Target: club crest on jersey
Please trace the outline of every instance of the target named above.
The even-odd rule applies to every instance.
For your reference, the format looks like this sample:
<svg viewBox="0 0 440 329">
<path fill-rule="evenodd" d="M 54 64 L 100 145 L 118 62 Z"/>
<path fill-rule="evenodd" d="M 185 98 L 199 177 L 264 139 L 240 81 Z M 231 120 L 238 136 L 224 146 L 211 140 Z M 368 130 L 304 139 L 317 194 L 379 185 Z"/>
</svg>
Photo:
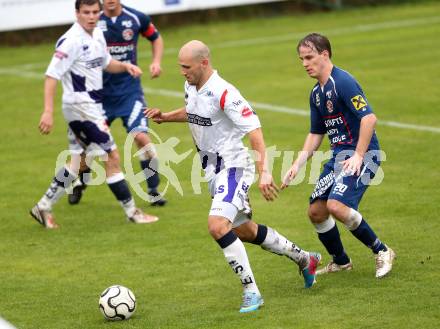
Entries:
<svg viewBox="0 0 440 329">
<path fill-rule="evenodd" d="M 320 98 L 318 93 L 316 93 L 315 98 L 315 102 L 317 106 L 320 106 Z"/>
<path fill-rule="evenodd" d="M 104 32 L 108 31 L 107 30 L 107 24 L 105 20 L 99 20 L 97 23 L 97 27 L 101 29 Z"/>
<path fill-rule="evenodd" d="M 125 20 L 121 22 L 121 25 L 127 28 L 131 28 L 133 24 L 131 20 Z"/>
<path fill-rule="evenodd" d="M 330 99 L 331 99 L 332 95 L 332 91 L 330 90 L 326 92 L 326 97 Z"/>
<path fill-rule="evenodd" d="M 133 30 L 128 28 L 129 29 L 126 29 L 122 32 L 122 36 L 124 40 L 129 41 L 133 39 L 134 34 Z"/>
<path fill-rule="evenodd" d="M 329 100 L 327 100 L 326 105 L 326 107 L 329 113 L 332 113 L 333 111 L 333 103 Z"/>
<path fill-rule="evenodd" d="M 361 95 L 358 95 L 351 98 L 351 101 L 355 109 L 358 111 L 365 108 L 367 106 L 367 102 L 365 100 Z"/>
</svg>

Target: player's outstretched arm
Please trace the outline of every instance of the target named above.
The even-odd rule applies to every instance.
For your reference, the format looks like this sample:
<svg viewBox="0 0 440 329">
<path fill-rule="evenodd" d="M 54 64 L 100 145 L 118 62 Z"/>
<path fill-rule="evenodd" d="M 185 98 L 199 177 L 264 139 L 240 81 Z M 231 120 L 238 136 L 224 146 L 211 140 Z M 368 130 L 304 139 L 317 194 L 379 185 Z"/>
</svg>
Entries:
<svg viewBox="0 0 440 329">
<path fill-rule="evenodd" d="M 130 63 L 121 62 L 113 59 L 111 59 L 111 60 L 105 69 L 105 71 L 106 71 L 110 73 L 119 73 L 128 72 L 131 76 L 135 77 L 135 78 L 140 76 L 142 74 L 142 70 L 137 66 Z"/>
<path fill-rule="evenodd" d="M 148 118 L 159 124 L 163 122 L 187 122 L 187 115 L 186 110 L 184 107 L 173 111 L 164 113 L 159 109 L 157 108 L 148 108 L 144 111 L 144 115 Z"/>
<path fill-rule="evenodd" d="M 306 138 L 304 144 L 303 149 L 298 155 L 297 159 L 293 163 L 291 167 L 287 172 L 282 180 L 281 189 L 284 189 L 288 187 L 290 182 L 294 179 L 302 167 L 313 154 L 313 152 L 317 150 L 321 144 L 324 137 L 324 135 L 319 134 L 315 134 L 309 133 Z"/>
<path fill-rule="evenodd" d="M 265 146 L 263 135 L 261 128 L 258 128 L 248 133 L 251 148 L 255 151 L 256 155 L 255 161 L 257 169 L 259 176 L 259 188 L 264 198 L 268 201 L 272 201 L 276 199 L 278 195 L 278 188 L 275 184 L 272 176 L 267 167 L 266 151 Z"/>
<path fill-rule="evenodd" d="M 58 80 L 49 76 L 46 76 L 44 87 L 44 109 L 39 122 L 39 129 L 42 134 L 49 134 L 53 127 L 53 121 L 54 101 Z"/>
</svg>

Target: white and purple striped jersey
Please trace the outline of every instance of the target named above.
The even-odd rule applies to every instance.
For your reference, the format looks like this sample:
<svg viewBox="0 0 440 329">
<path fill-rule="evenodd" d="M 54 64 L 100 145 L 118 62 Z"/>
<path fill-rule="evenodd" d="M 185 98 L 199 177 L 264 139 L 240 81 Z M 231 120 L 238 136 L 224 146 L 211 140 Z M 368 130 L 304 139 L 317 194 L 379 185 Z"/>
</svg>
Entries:
<svg viewBox="0 0 440 329">
<path fill-rule="evenodd" d="M 251 131 L 261 127 L 258 117 L 249 104 L 235 87 L 223 79 L 214 71 L 208 81 L 197 91 L 196 86 L 185 83 L 185 100 L 189 126 L 202 162 L 202 167 L 208 180 L 225 168 L 246 168 L 252 163 L 247 149 L 242 142 L 242 138 Z"/>
<path fill-rule="evenodd" d="M 86 32 L 78 23 L 74 23 L 70 29 L 57 41 L 55 52 L 46 72 L 46 75 L 61 81 L 63 88 L 63 93 L 62 100 L 63 104 L 76 105 L 80 105 L 84 103 L 102 103 L 103 71 L 111 61 L 111 57 L 106 48 L 106 42 L 102 32 L 99 28 L 95 28 L 92 35 Z"/>
</svg>

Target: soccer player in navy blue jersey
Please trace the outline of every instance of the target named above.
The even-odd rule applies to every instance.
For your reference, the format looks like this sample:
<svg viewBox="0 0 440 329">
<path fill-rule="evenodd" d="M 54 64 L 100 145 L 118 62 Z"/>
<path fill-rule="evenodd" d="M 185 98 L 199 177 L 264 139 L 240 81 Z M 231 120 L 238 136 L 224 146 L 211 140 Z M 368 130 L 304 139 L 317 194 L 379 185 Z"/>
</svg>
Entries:
<svg viewBox="0 0 440 329">
<path fill-rule="evenodd" d="M 138 148 L 144 150 L 139 156 L 141 167 L 145 173 L 148 187 L 148 192 L 152 198 L 152 205 L 165 206 L 166 200 L 158 193 L 159 179 L 157 154 L 148 134 L 147 120 L 143 115 L 146 104 L 140 78 L 134 78 L 128 74 L 115 74 L 104 72 L 103 106 L 109 126 L 116 118 L 121 118 L 128 133 L 133 134 L 134 140 Z M 103 0 L 103 11 L 98 22 L 98 26 L 103 31 L 109 51 L 113 58 L 123 62 L 137 64 L 137 46 L 139 37 L 143 37 L 151 41 L 152 51 L 152 59 L 149 69 L 151 78 L 159 77 L 161 73 L 161 60 L 163 52 L 163 41 L 158 31 L 153 24 L 150 17 L 139 11 L 121 4 L 120 0 Z M 77 183 L 73 191 L 69 196 L 69 203 L 74 204 L 78 203 L 86 186 L 85 182 L 88 175 L 83 174 L 91 171 L 88 167 L 82 167 L 81 184 Z"/>
<path fill-rule="evenodd" d="M 329 40 L 323 35 L 312 33 L 303 38 L 297 45 L 297 52 L 308 75 L 318 81 L 312 90 L 310 97 L 311 129 L 307 136 L 302 150 L 285 176 L 281 187 L 286 188 L 302 167 L 319 147 L 325 135 L 328 135 L 332 151 L 332 157 L 325 165 L 313 192 L 310 198 L 309 217 L 316 229 L 319 238 L 333 259 L 328 265 L 318 271 L 317 274 L 329 273 L 352 269 L 352 262 L 344 250 L 334 218 L 340 221 L 359 240 L 374 252 L 376 260 L 376 277 L 381 278 L 391 271 L 395 253 L 379 239 L 358 210 L 358 205 L 370 182 L 374 177 L 380 165 L 380 148 L 374 128 L 377 120 L 358 82 L 347 72 L 333 65 L 331 60 L 332 52 Z"/>
</svg>

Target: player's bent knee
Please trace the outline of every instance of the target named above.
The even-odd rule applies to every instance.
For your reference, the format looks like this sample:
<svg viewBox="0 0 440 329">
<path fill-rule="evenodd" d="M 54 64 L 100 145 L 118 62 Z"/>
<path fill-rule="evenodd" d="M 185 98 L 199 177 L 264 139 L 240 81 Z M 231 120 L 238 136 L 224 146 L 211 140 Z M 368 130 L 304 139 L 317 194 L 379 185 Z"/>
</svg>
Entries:
<svg viewBox="0 0 440 329">
<path fill-rule="evenodd" d="M 347 206 L 346 206 L 342 203 L 336 200 L 328 200 L 327 203 L 327 209 L 330 214 L 335 217 L 339 219 L 342 219 L 346 217 L 346 210 Z"/>
<path fill-rule="evenodd" d="M 309 207 L 308 212 L 308 216 L 311 222 L 314 223 L 319 223 L 328 218 L 329 214 L 327 208 L 316 203 L 312 203 Z"/>
<path fill-rule="evenodd" d="M 141 161 L 148 160 L 156 159 L 157 157 L 157 152 L 155 147 L 153 143 L 148 143 L 144 144 L 141 144 L 143 145 L 138 144 L 138 149 L 143 151 L 144 152 L 140 152 L 138 156 Z"/>
<path fill-rule="evenodd" d="M 319 213 L 314 209 L 310 207 L 309 206 L 308 212 L 308 216 L 311 222 L 316 222 L 319 218 Z"/>
<path fill-rule="evenodd" d="M 146 132 L 137 132 L 136 134 L 135 132 L 134 138 L 135 142 L 139 149 L 147 145 L 152 142 L 151 141 L 150 138 Z"/>
<path fill-rule="evenodd" d="M 232 226 L 232 225 L 229 220 L 223 217 L 219 216 L 209 216 L 208 219 L 208 230 L 210 234 L 214 239 L 218 240 L 231 230 Z"/>
</svg>

